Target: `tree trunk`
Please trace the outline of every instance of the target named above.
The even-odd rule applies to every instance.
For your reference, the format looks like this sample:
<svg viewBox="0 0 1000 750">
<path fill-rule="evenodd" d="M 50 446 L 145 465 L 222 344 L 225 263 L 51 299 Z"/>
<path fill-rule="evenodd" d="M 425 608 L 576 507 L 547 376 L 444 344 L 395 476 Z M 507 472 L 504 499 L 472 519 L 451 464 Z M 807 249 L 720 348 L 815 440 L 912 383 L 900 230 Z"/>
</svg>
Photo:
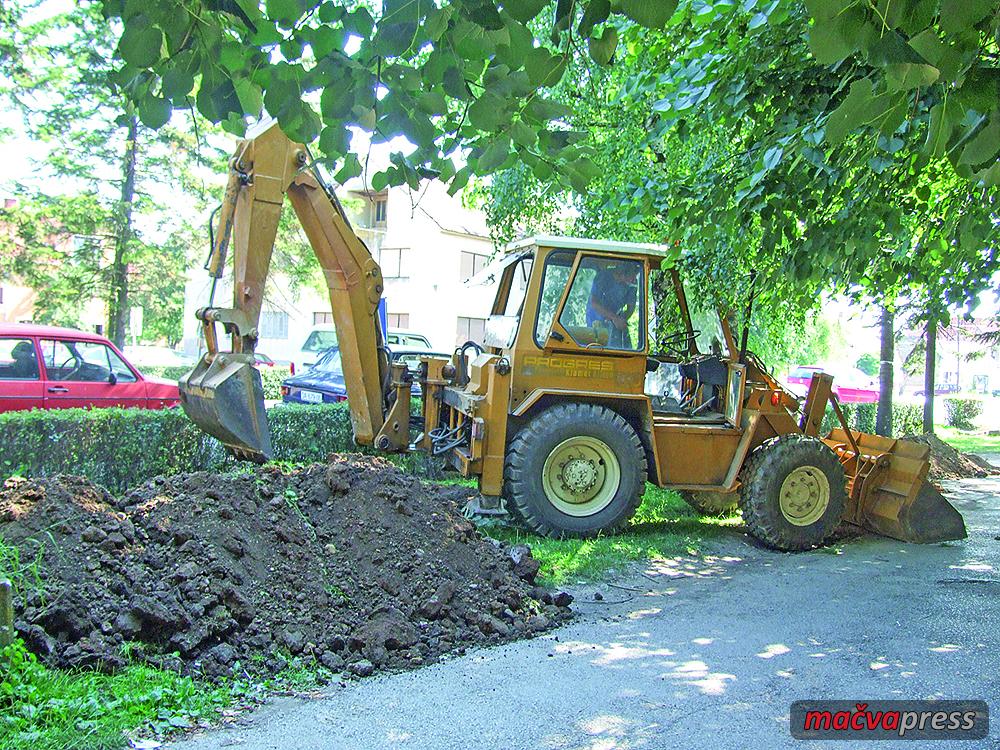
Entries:
<svg viewBox="0 0 1000 750">
<path fill-rule="evenodd" d="M 936 346 L 937 324 L 936 320 L 932 320 L 927 323 L 924 382 L 924 390 L 923 429 L 924 433 L 932 433 L 934 429 L 935 368 L 936 364 Z"/>
<path fill-rule="evenodd" d="M 123 162 L 123 178 L 117 218 L 114 261 L 111 270 L 111 282 L 108 303 L 108 336 L 119 348 L 124 347 L 129 314 L 128 303 L 128 273 L 127 252 L 132 232 L 132 215 L 135 192 L 137 149 L 138 121 L 136 115 L 132 114 L 129 120 L 127 138 Z"/>
<path fill-rule="evenodd" d="M 882 306 L 880 319 L 881 335 L 881 346 L 879 376 L 879 400 L 877 409 L 875 430 L 878 435 L 890 437 L 892 432 L 892 408 L 894 364 L 894 314 L 888 306 Z"/>
</svg>

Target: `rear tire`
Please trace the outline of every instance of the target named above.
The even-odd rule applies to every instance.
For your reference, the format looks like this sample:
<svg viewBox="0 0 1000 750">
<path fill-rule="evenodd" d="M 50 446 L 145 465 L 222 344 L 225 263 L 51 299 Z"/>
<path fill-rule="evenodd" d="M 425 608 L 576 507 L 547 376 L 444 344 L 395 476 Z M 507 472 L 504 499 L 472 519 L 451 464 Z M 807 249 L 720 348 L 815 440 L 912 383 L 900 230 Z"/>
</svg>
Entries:
<svg viewBox="0 0 1000 750">
<path fill-rule="evenodd" d="M 731 515 L 739 509 L 739 493 L 735 492 L 726 493 L 713 491 L 680 491 L 680 496 L 685 502 L 701 515 L 721 517 Z"/>
<path fill-rule="evenodd" d="M 596 404 L 571 403 L 554 406 L 534 416 L 510 442 L 505 463 L 505 494 L 509 508 L 531 529 L 542 535 L 586 537 L 616 528 L 631 518 L 643 497 L 647 470 L 644 450 L 636 432 L 622 416 L 610 409 Z"/>
<path fill-rule="evenodd" d="M 790 434 L 779 437 L 755 450 L 745 467 L 740 495 L 740 508 L 749 533 L 767 546 L 784 551 L 800 551 L 821 545 L 835 530 L 843 517 L 846 501 L 846 480 L 844 470 L 834 453 L 819 439 L 799 434 Z"/>
</svg>

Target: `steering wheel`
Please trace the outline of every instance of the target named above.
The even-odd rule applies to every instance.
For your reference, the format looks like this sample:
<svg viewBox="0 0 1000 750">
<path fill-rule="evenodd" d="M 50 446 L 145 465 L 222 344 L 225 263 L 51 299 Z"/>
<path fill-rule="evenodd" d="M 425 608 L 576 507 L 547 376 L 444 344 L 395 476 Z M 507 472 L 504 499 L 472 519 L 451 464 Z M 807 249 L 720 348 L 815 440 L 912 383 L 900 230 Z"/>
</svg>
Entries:
<svg viewBox="0 0 1000 750">
<path fill-rule="evenodd" d="M 76 366 L 60 379 L 65 380 L 69 380 L 80 372 L 83 365 L 83 360 L 73 355 L 72 355 L 61 363 L 57 369 L 62 370 L 71 362 Z"/>
<path fill-rule="evenodd" d="M 687 356 L 690 352 L 690 346 L 700 334 L 701 330 L 692 330 L 692 332 L 682 331 L 668 336 L 661 341 L 661 345 L 672 353 L 679 356 Z"/>
</svg>

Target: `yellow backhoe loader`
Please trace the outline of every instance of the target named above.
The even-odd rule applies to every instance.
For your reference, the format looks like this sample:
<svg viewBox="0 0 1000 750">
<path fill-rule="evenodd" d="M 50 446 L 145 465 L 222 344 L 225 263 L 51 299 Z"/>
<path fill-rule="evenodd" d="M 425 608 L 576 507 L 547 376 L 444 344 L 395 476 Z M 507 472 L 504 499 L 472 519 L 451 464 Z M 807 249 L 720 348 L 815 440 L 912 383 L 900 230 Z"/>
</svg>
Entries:
<svg viewBox="0 0 1000 750">
<path fill-rule="evenodd" d="M 233 159 L 208 267 L 213 278 L 221 278 L 232 245 L 234 306 L 199 309 L 208 353 L 180 383 L 183 408 L 194 421 L 240 457 L 265 460 L 271 451 L 260 378 L 252 363 L 264 288 L 283 202 L 289 199 L 327 278 L 356 442 L 387 452 L 421 450 L 443 459 L 463 476 L 477 478 L 485 506 L 506 510 L 541 534 L 587 536 L 615 529 L 633 516 L 648 481 L 682 491 L 690 503 L 704 510 L 726 510 L 738 504 L 749 532 L 765 544 L 781 550 L 800 550 L 822 544 L 842 521 L 907 542 L 933 542 L 965 537 L 963 518 L 927 481 L 927 447 L 849 430 L 841 414 L 841 427 L 822 437 L 819 428 L 828 403 L 840 414 L 829 375 L 815 375 L 803 404 L 783 388 L 734 337 L 724 315 L 706 316 L 696 329 L 679 275 L 663 267 L 677 252 L 666 246 L 540 236 L 511 245 L 479 275 L 498 284 L 483 343 L 468 342 L 449 359 L 426 356 L 416 376 L 390 358 L 377 312 L 384 285 L 380 269 L 302 145 L 290 141 L 275 124 L 242 141 Z M 656 313 L 676 328 L 651 355 L 651 280 L 672 293 Z M 421 412 L 411 415 L 411 386 L 419 379 Z M 232 339 L 229 351 L 219 349 L 218 326 Z"/>
</svg>

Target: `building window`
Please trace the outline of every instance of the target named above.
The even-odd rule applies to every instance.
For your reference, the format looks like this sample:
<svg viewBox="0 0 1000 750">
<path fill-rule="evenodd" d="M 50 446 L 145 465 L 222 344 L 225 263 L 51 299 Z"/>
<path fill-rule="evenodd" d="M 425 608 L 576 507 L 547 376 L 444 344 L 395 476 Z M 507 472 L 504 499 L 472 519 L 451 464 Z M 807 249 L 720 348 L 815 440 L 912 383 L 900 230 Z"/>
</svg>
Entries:
<svg viewBox="0 0 1000 750">
<path fill-rule="evenodd" d="M 486 320 L 481 318 L 458 317 L 456 344 L 460 345 L 469 340 L 479 342 L 483 341 L 485 334 L 485 326 Z"/>
<path fill-rule="evenodd" d="M 389 329 L 409 329 L 409 313 L 387 313 L 387 325 Z"/>
<path fill-rule="evenodd" d="M 259 329 L 259 337 L 270 339 L 288 339 L 288 313 L 281 311 L 263 311 L 260 316 Z"/>
<path fill-rule="evenodd" d="M 384 247 L 379 250 L 378 256 L 378 262 L 384 278 L 409 278 L 409 248 L 392 248 Z"/>
<path fill-rule="evenodd" d="M 3 287 L 0 287 L 0 304 L 3 304 Z"/>
<path fill-rule="evenodd" d="M 318 325 L 333 324 L 334 322 L 332 312 L 313 312 L 313 326 Z"/>
<path fill-rule="evenodd" d="M 468 279 L 478 273 L 488 264 L 489 256 L 484 254 L 463 251 L 461 254 L 461 277 L 463 281 Z"/>
<path fill-rule="evenodd" d="M 387 223 L 387 197 L 381 197 L 374 200 L 374 221 L 376 225 L 383 226 Z"/>
</svg>

